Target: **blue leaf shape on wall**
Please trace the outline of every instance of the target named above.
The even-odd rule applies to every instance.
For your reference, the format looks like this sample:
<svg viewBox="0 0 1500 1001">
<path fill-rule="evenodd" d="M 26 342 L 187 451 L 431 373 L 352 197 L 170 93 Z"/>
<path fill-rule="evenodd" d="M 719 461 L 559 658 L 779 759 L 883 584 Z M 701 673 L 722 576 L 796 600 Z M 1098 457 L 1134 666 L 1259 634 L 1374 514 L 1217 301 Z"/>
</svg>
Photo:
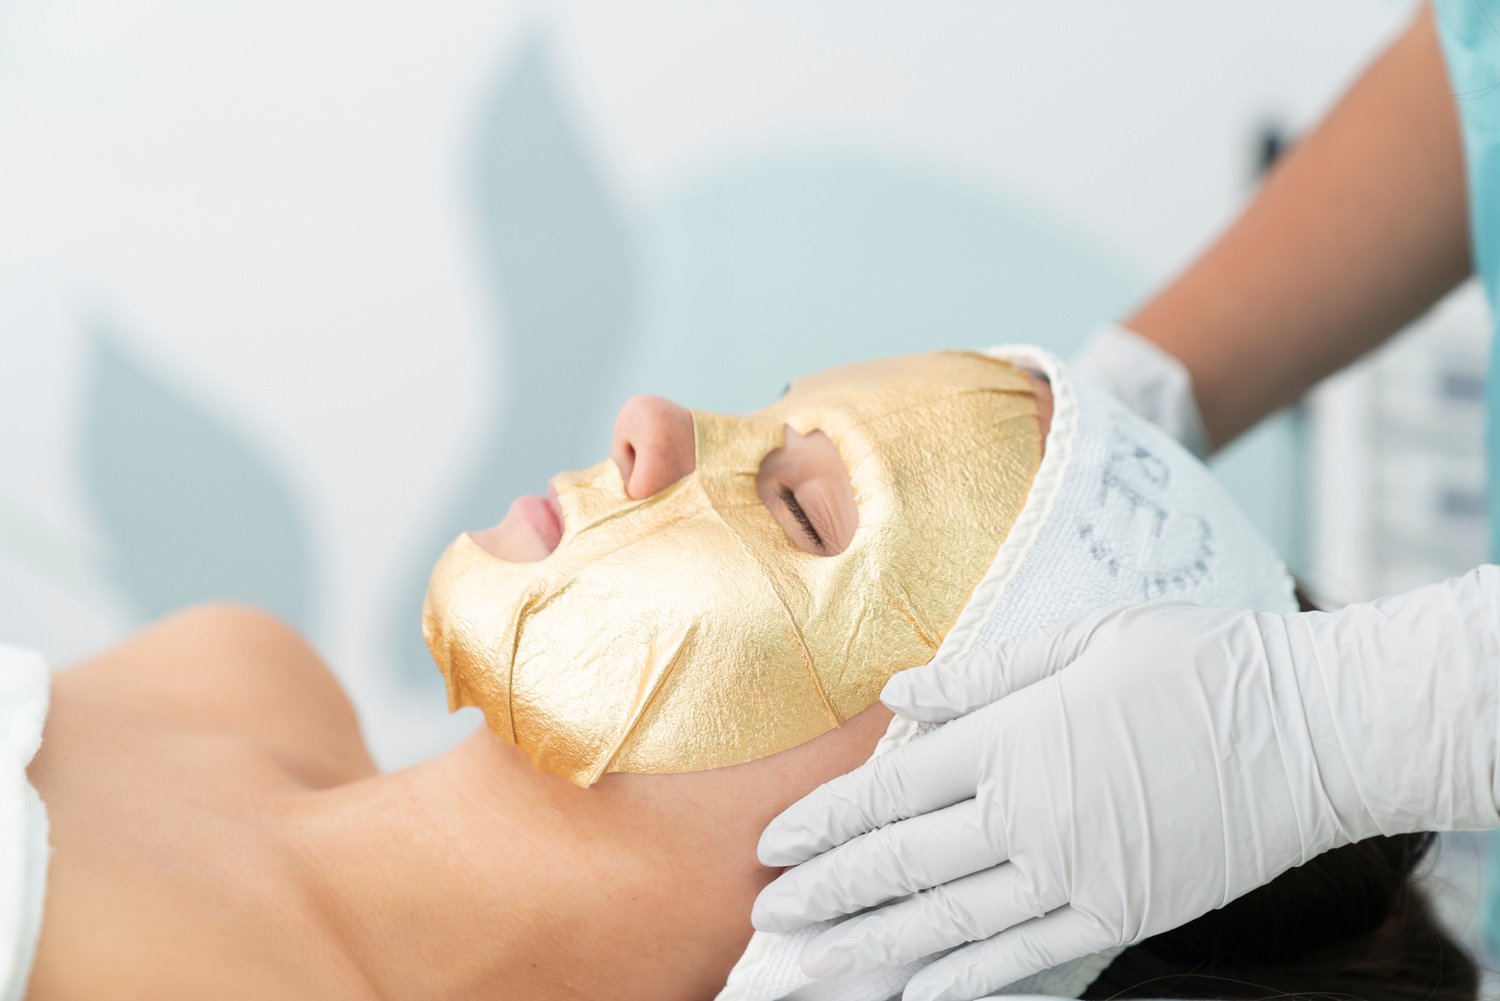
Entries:
<svg viewBox="0 0 1500 1001">
<path fill-rule="evenodd" d="M 1066 356 L 1099 319 L 1117 315 L 1145 290 L 1127 264 L 1043 209 L 930 164 L 877 152 L 809 144 L 736 159 L 666 193 L 642 222 L 644 314 L 627 369 L 632 391 L 657 393 L 694 407 L 732 412 L 763 406 L 793 377 L 856 359 L 947 348 L 982 348 L 1005 342 L 1038 343 Z"/>
<path fill-rule="evenodd" d="M 612 201 L 553 81 L 542 39 L 534 35 L 525 39 L 480 123 L 476 161 L 476 224 L 497 304 L 486 384 L 496 388 L 484 419 L 487 432 L 472 459 L 472 469 L 422 551 L 393 617 L 395 673 L 415 684 L 437 685 L 438 677 L 420 637 L 419 614 L 427 573 L 442 548 L 461 531 L 490 526 L 504 515 L 509 501 L 521 494 L 541 492 L 553 473 L 593 463 L 608 452 L 607 430 L 588 422 L 595 401 L 612 379 L 632 329 L 636 266 L 627 226 Z"/>
<path fill-rule="evenodd" d="M 81 455 L 86 496 L 113 552 L 112 576 L 140 620 L 148 620 L 204 599 L 242 600 L 272 611 L 301 629 L 309 626 L 309 559 L 305 526 L 286 484 L 228 424 L 139 365 L 105 333 L 93 338 L 92 380 L 82 427 Z"/>
</svg>

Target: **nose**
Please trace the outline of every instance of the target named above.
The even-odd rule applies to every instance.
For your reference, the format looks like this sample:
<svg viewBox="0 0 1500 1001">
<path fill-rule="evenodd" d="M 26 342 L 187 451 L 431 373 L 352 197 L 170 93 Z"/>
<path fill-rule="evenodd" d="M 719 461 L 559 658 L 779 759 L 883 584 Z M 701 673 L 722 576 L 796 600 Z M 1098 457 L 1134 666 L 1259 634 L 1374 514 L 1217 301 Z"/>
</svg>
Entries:
<svg viewBox="0 0 1500 1001">
<path fill-rule="evenodd" d="M 689 411 L 670 401 L 656 396 L 635 396 L 623 405 L 616 419 L 612 433 L 611 456 L 619 468 L 629 497 L 639 499 L 653 495 L 692 471 L 695 465 L 694 429 Z"/>
</svg>

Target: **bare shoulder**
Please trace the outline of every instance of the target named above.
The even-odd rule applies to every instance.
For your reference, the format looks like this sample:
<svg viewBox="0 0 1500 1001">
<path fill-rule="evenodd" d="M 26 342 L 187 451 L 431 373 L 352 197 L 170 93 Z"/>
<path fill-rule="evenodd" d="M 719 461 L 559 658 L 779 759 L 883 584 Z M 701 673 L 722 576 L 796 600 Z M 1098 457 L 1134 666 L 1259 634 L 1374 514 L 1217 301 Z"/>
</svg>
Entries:
<svg viewBox="0 0 1500 1001">
<path fill-rule="evenodd" d="M 216 603 L 193 606 L 159 620 L 113 648 L 62 673 L 57 682 L 85 696 L 104 696 L 115 706 L 144 723 L 211 730 L 253 738 L 281 756 L 328 758 L 339 772 L 347 766 L 374 769 L 362 741 L 354 708 L 327 663 L 299 633 L 274 615 L 244 604 Z"/>
<path fill-rule="evenodd" d="M 79 998 L 220 998 L 237 1001 L 277 998 L 363 998 L 366 992 L 331 984 L 342 976 L 322 902 L 307 895 L 304 861 L 286 841 L 286 804 L 305 801 L 310 792 L 362 779 L 375 771 L 362 742 L 353 709 L 326 663 L 300 635 L 273 616 L 240 606 L 210 604 L 166 617 L 101 654 L 57 673 L 41 748 L 27 772 L 48 810 L 51 848 L 46 905 L 29 997 L 68 1001 Z"/>
</svg>

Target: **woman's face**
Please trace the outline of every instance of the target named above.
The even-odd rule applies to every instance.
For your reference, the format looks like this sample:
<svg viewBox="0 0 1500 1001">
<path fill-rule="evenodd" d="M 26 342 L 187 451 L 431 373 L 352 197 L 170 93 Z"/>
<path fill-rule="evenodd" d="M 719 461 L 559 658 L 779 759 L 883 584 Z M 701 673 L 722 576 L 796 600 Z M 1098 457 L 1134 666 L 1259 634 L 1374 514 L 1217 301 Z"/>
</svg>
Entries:
<svg viewBox="0 0 1500 1001">
<path fill-rule="evenodd" d="M 785 443 L 764 458 L 756 479 L 757 491 L 767 510 L 791 543 L 805 552 L 828 556 L 843 552 L 854 535 L 858 518 L 849 474 L 833 442 L 819 430 L 802 435 L 788 427 Z M 610 451 L 630 498 L 639 500 L 655 495 L 695 469 L 694 431 L 690 411 L 666 399 L 640 395 L 625 402 L 614 423 Z M 549 485 L 547 497 L 523 496 L 512 503 L 504 519 L 493 527 L 472 533 L 472 538 L 491 555 L 512 562 L 533 562 L 552 554 L 561 539 L 564 525 L 555 490 Z"/>
<path fill-rule="evenodd" d="M 785 444 L 765 457 L 757 477 L 757 490 L 771 517 L 781 526 L 790 541 L 805 552 L 832 556 L 845 550 L 857 526 L 858 516 L 848 471 L 832 441 L 821 430 L 802 435 L 788 427 Z M 609 452 L 625 483 L 627 495 L 634 499 L 648 498 L 694 470 L 694 434 L 690 411 L 673 402 L 657 396 L 637 396 L 627 401 L 616 416 Z M 495 557 L 513 562 L 538 561 L 554 551 L 563 534 L 562 517 L 555 490 L 549 485 L 546 496 L 527 495 L 513 501 L 504 519 L 490 528 L 471 533 L 472 538 Z M 1043 439 L 1050 425 L 1051 395 L 1045 380 L 1028 373 L 1037 401 Z"/>
<path fill-rule="evenodd" d="M 521 497 L 498 526 L 456 539 L 434 569 L 424 613 L 424 633 L 448 684 L 450 706 L 479 705 L 492 731 L 515 744 L 538 766 L 586 786 L 608 771 L 657 773 L 703 770 L 761 758 L 811 739 L 869 707 L 891 673 L 929 660 L 990 565 L 1024 503 L 1040 459 L 1044 387 L 1004 361 L 964 352 L 940 352 L 845 366 L 796 380 L 781 398 L 753 414 L 731 416 L 689 411 L 660 398 L 638 397 L 621 409 L 606 462 L 553 477 L 546 497 Z"/>
</svg>

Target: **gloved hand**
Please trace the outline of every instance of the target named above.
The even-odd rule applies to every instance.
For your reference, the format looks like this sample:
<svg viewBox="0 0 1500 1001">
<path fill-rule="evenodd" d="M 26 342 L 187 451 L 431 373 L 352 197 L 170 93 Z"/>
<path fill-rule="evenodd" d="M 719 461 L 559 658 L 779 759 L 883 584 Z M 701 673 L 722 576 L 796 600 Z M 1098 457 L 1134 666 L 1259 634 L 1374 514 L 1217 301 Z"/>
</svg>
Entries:
<svg viewBox="0 0 1500 1001">
<path fill-rule="evenodd" d="M 1194 394 L 1189 373 L 1178 359 L 1133 331 L 1119 324 L 1100 324 L 1070 362 L 1069 366 L 1074 375 L 1081 375 L 1113 395 L 1135 413 L 1156 425 L 1201 459 L 1210 451 L 1210 444 Z"/>
<path fill-rule="evenodd" d="M 803 969 L 820 978 L 901 962 L 968 943 L 917 973 L 905 992 L 906 1001 L 973 998 L 1065 961 L 1179 926 L 1329 849 L 1379 834 L 1498 827 L 1496 745 L 1500 658 L 1500 569 L 1488 565 L 1449 582 L 1333 613 L 1268 614 L 1167 602 L 1101 611 L 950 662 L 936 662 L 893 677 L 881 697 L 894 712 L 919 721 L 953 721 L 826 784 L 773 820 L 759 844 L 763 864 L 795 867 L 764 889 L 752 913 L 756 928 L 776 932 L 882 905 L 834 926 L 809 943 Z"/>
</svg>

